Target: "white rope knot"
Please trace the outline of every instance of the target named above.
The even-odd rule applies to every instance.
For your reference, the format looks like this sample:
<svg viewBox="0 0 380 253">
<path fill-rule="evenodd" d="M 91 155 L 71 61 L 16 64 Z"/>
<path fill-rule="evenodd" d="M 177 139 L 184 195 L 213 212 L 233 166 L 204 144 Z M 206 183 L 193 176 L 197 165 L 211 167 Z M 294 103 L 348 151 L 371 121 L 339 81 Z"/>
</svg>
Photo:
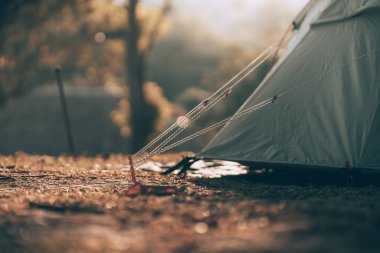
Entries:
<svg viewBox="0 0 380 253">
<path fill-rule="evenodd" d="M 224 93 L 224 97 L 227 97 L 231 94 L 232 90 L 230 87 L 229 89 L 227 89 Z"/>
</svg>

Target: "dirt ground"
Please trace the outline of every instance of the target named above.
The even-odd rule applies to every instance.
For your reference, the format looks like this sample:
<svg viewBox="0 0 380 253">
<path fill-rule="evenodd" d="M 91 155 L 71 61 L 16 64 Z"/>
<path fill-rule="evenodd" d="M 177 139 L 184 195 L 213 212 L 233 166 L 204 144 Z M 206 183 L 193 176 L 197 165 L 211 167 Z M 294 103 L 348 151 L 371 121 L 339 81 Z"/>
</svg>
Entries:
<svg viewBox="0 0 380 253">
<path fill-rule="evenodd" d="M 293 178 L 295 174 L 279 175 L 271 172 L 264 176 L 258 172 L 218 178 L 180 178 L 176 175 L 162 176 L 157 172 L 137 170 L 138 179 L 143 186 L 162 186 L 159 190 L 151 188 L 136 196 L 131 195 L 130 172 L 118 164 L 127 164 L 127 156 L 112 155 L 106 160 L 101 157 L 92 158 L 80 157 L 73 160 L 68 157 L 29 156 L 21 152 L 13 156 L 0 156 L 0 252 L 380 252 L 380 185 L 373 182 L 369 185 L 353 186 L 338 183 L 310 182 Z M 180 155 L 168 155 L 157 158 L 163 162 L 180 160 Z M 162 189 L 163 185 L 173 187 Z"/>
</svg>

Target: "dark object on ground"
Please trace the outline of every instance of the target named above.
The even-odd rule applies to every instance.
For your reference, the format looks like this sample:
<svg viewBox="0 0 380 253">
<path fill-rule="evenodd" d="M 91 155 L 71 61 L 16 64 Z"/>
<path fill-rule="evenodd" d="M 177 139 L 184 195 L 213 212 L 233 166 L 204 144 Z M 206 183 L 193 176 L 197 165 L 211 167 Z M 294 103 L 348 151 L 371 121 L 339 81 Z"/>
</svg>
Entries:
<svg viewBox="0 0 380 253">
<path fill-rule="evenodd" d="M 167 175 L 173 172 L 178 169 L 180 169 L 180 171 L 178 174 L 178 175 L 182 175 L 187 173 L 185 172 L 190 169 L 191 165 L 195 162 L 200 160 L 192 156 L 186 156 L 179 162 L 175 165 L 169 168 L 165 171 L 160 174 L 165 175 Z"/>
</svg>

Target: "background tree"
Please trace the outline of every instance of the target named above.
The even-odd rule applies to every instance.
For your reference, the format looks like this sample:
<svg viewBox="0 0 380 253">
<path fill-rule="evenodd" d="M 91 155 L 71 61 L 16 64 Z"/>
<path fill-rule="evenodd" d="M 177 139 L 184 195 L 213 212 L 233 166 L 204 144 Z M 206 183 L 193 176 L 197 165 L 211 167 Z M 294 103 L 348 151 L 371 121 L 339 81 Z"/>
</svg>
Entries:
<svg viewBox="0 0 380 253">
<path fill-rule="evenodd" d="M 157 36 L 164 17 L 170 9 L 170 1 L 165 1 L 162 10 L 162 12 L 150 31 L 144 36 L 142 35 L 140 25 L 137 18 L 137 10 L 138 0 L 129 0 L 129 4 L 126 8 L 128 12 L 128 27 L 126 40 L 128 53 L 126 54 L 127 80 L 130 89 L 131 113 L 131 125 L 133 134 L 132 137 L 132 146 L 135 152 L 136 151 L 144 146 L 151 131 L 152 119 L 151 113 L 148 113 L 148 107 L 143 88 L 145 82 L 146 60 L 152 48 Z"/>
<path fill-rule="evenodd" d="M 172 2 L 161 0 L 162 7 L 149 7 L 138 0 L 126 0 L 121 6 L 122 0 L 69 0 L 65 1 L 51 0 L 5 0 L 0 3 L 0 103 L 27 92 L 39 85 L 55 84 L 52 68 L 60 64 L 63 70 L 62 74 L 66 85 L 104 86 L 107 90 L 121 98 L 119 105 L 111 114 L 112 119 L 119 127 L 122 136 L 130 138 L 134 151 L 144 145 L 146 141 L 175 121 L 174 116 L 180 116 L 208 96 L 252 59 L 267 45 L 273 43 L 273 38 L 267 39 L 269 35 L 277 35 L 272 31 L 283 31 L 278 26 L 282 21 L 278 19 L 279 24 L 264 22 L 262 16 L 253 17 L 247 16 L 245 25 L 239 27 L 249 41 L 249 46 L 240 44 L 232 46 L 229 38 L 221 37 L 201 21 L 200 15 L 187 15 L 177 7 L 170 19 L 166 18 L 172 4 L 181 7 L 185 2 Z M 253 90 L 265 71 L 260 69 L 254 74 L 250 75 L 240 89 L 236 89 L 225 103 L 221 103 L 211 112 L 200 119 L 193 127 L 203 127 L 232 114 L 243 101 L 245 96 Z M 269 12 L 261 11 L 265 17 L 271 12 L 274 0 L 268 2 Z M 277 26 L 272 27 L 257 25 L 258 21 Z M 199 8 L 203 5 L 193 3 Z M 274 15 L 270 19 L 276 20 Z"/>
<path fill-rule="evenodd" d="M 170 9 L 170 1 L 165 1 L 161 10 L 141 8 L 138 0 L 129 0 L 124 7 L 116 5 L 110 0 L 70 0 L 66 1 L 50 0 L 34 0 L 30 1 L 20 0 L 11 1 L 5 0 L 0 3 L 0 36 L 5 39 L 0 40 L 0 104 L 4 104 L 8 100 L 13 97 L 26 92 L 39 85 L 53 82 L 52 69 L 61 64 L 66 84 L 106 86 L 108 89 L 120 91 L 129 102 L 120 104 L 130 108 L 127 122 L 130 126 L 132 149 L 136 150 L 145 144 L 150 133 L 154 131 L 156 122 L 161 110 L 156 108 L 159 104 L 147 101 L 144 94 L 146 62 L 156 40 L 160 34 L 162 26 L 165 22 L 165 17 Z"/>
</svg>

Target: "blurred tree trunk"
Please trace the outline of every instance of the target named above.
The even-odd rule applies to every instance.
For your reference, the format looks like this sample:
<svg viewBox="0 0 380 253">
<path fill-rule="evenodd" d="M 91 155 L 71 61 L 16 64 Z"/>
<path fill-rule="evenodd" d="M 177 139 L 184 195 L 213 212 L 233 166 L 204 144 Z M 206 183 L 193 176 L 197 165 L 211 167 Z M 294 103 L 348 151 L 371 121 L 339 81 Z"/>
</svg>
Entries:
<svg viewBox="0 0 380 253">
<path fill-rule="evenodd" d="M 139 0 L 130 0 L 127 8 L 128 14 L 128 36 L 126 40 L 127 44 L 126 64 L 127 70 L 127 84 L 129 85 L 130 93 L 130 104 L 132 113 L 131 117 L 132 139 L 131 137 L 132 147 L 133 153 L 143 147 L 147 140 L 150 131 L 147 128 L 149 120 L 146 116 L 147 103 L 143 92 L 145 64 L 143 55 L 139 48 L 140 29 L 136 14 L 136 8 Z"/>
<path fill-rule="evenodd" d="M 126 64 L 127 72 L 127 83 L 129 87 L 130 94 L 131 120 L 132 138 L 131 136 L 132 150 L 133 152 L 137 151 L 143 147 L 146 143 L 151 130 L 152 123 L 155 119 L 150 119 L 149 106 L 145 97 L 143 88 L 145 81 L 145 62 L 150 52 L 151 51 L 159 33 L 159 30 L 164 18 L 169 11 L 171 6 L 171 0 L 166 0 L 161 11 L 161 14 L 153 26 L 151 31 L 145 36 L 145 43 L 140 43 L 142 38 L 141 30 L 137 16 L 137 6 L 140 0 L 129 0 L 129 4 L 126 8 L 128 15 L 128 29 L 125 40 L 127 44 Z"/>
</svg>

